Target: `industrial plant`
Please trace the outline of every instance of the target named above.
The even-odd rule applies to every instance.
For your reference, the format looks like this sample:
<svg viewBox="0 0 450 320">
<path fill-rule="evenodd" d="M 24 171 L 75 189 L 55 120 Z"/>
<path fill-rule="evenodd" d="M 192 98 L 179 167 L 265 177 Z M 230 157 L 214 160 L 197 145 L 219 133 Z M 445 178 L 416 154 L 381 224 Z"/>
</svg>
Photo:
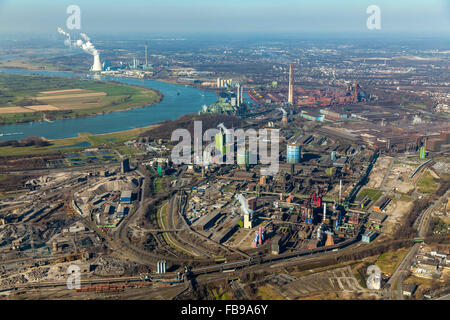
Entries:
<svg viewBox="0 0 450 320">
<path fill-rule="evenodd" d="M 58 28 L 58 36 L 36 45 L 34 41 L 0 40 L 0 283 L 0 299 L 205 300 L 420 300 L 449 299 L 450 174 L 450 77 L 448 71 L 448 41 L 380 39 L 367 36 L 326 39 L 314 35 L 214 36 L 175 36 L 140 30 L 123 37 L 121 32 L 101 36 L 86 21 L 87 34 Z"/>
<path fill-rule="evenodd" d="M 94 60 L 93 64 L 90 71 L 94 72 L 98 72 L 102 71 L 102 67 L 100 59 L 100 55 L 98 51 L 92 43 L 90 38 L 84 33 L 80 33 L 81 39 L 76 40 L 72 40 L 71 35 L 65 31 L 61 28 L 58 28 L 58 32 L 62 35 L 66 36 L 66 40 L 64 41 L 65 45 L 69 46 L 71 48 L 77 48 L 81 49 L 85 52 L 93 56 Z"/>
</svg>

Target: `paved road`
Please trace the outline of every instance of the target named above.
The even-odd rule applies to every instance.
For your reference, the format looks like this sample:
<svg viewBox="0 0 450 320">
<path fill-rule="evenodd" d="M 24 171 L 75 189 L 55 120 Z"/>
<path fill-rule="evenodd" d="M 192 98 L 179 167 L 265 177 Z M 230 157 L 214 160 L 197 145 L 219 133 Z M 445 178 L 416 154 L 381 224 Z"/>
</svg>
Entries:
<svg viewBox="0 0 450 320">
<path fill-rule="evenodd" d="M 380 186 L 380 189 L 386 191 L 388 190 L 385 190 L 385 183 L 389 175 L 394 163 L 395 159 L 396 158 L 392 158 L 390 161 L 388 168 L 384 177 Z"/>
<path fill-rule="evenodd" d="M 430 221 L 433 215 L 431 214 L 434 212 L 442 205 L 442 201 L 448 199 L 450 195 L 450 191 L 449 189 L 446 193 L 437 200 L 434 201 L 433 204 L 428 207 L 419 217 L 417 221 L 418 225 L 418 237 L 424 238 L 427 234 Z"/>
<path fill-rule="evenodd" d="M 399 300 L 403 299 L 402 289 L 403 285 L 403 281 L 406 273 L 409 269 L 416 254 L 420 246 L 417 242 L 410 250 L 401 263 L 395 271 L 391 278 L 388 282 L 389 287 L 386 292 L 387 298 L 391 298 Z M 418 225 L 417 231 L 418 237 L 422 238 L 426 236 L 428 230 L 429 222 L 432 216 L 432 214 L 441 204 L 442 199 L 447 198 L 450 191 L 447 191 L 442 197 L 437 200 L 422 213 L 416 221 L 416 225 Z M 395 291 L 394 288 L 395 284 L 397 284 L 397 288 Z"/>
<path fill-rule="evenodd" d="M 390 295 L 393 299 L 398 300 L 403 300 L 403 296 L 402 291 L 404 278 L 411 265 L 414 258 L 421 244 L 416 243 L 411 249 L 408 253 L 395 271 L 390 280 L 392 280 L 390 291 Z M 397 288 L 394 292 L 394 287 L 397 282 Z"/>
</svg>

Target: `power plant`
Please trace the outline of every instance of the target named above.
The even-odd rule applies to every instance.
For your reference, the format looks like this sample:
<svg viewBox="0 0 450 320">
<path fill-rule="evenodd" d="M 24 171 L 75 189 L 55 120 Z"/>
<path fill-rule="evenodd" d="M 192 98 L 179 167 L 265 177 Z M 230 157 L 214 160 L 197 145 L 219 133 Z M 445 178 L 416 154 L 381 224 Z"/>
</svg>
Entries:
<svg viewBox="0 0 450 320">
<path fill-rule="evenodd" d="M 65 44 L 72 48 L 72 47 L 77 48 L 81 48 L 85 52 L 93 56 L 94 58 L 93 64 L 90 70 L 94 72 L 98 72 L 102 71 L 102 67 L 100 59 L 100 56 L 98 51 L 92 43 L 89 37 L 85 33 L 80 33 L 80 35 L 86 42 L 80 39 L 75 41 L 71 41 L 71 35 L 63 30 L 62 28 L 58 28 L 58 33 L 59 33 L 67 37 Z"/>
</svg>

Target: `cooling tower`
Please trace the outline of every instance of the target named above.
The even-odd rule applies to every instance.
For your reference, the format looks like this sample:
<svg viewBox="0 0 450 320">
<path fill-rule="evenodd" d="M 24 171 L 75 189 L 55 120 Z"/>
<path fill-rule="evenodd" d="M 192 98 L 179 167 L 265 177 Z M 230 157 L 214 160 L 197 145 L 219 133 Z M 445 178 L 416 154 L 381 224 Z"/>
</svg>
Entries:
<svg viewBox="0 0 450 320">
<path fill-rule="evenodd" d="M 94 54 L 94 62 L 91 68 L 91 71 L 97 72 L 102 71 L 102 65 L 101 67 L 100 57 L 98 53 L 96 54 Z"/>
</svg>

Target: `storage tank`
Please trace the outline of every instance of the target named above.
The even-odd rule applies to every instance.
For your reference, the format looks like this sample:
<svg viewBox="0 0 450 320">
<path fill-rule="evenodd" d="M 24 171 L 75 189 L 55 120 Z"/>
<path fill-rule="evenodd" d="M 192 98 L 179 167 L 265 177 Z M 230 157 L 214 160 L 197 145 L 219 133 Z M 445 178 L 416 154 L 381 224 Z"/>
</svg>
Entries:
<svg viewBox="0 0 450 320">
<path fill-rule="evenodd" d="M 287 151 L 286 155 L 287 159 L 287 163 L 295 164 L 300 162 L 301 158 L 301 147 L 300 143 L 291 143 L 287 145 Z"/>
</svg>

